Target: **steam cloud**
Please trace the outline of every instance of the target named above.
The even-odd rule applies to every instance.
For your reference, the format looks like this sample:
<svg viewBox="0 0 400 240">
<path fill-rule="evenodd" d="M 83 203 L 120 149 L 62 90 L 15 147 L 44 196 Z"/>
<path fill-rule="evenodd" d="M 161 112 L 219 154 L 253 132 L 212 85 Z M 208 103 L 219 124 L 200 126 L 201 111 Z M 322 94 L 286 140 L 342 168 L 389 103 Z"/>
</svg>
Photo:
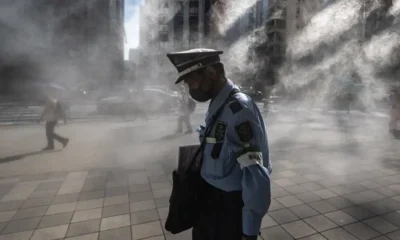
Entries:
<svg viewBox="0 0 400 240">
<path fill-rule="evenodd" d="M 328 107 L 333 105 L 336 98 L 350 91 L 357 96 L 358 104 L 366 110 L 378 107 L 379 101 L 386 98 L 388 82 L 393 81 L 398 73 L 392 71 L 399 64 L 399 34 L 398 30 L 399 14 L 399 1 L 394 1 L 392 7 L 388 12 L 388 16 L 393 18 L 393 21 L 382 25 L 370 38 L 363 41 L 363 23 L 367 21 L 366 31 L 368 31 L 368 16 L 382 8 L 382 1 L 376 1 L 363 13 L 363 1 L 357 0 L 349 0 L 345 1 L 336 1 L 315 13 L 315 9 L 303 9 L 306 14 L 302 16 L 306 22 L 305 27 L 299 30 L 292 38 L 288 39 L 285 63 L 278 69 L 279 75 L 277 88 L 291 95 L 298 95 L 298 100 Z M 223 58 L 228 73 L 235 74 L 239 72 L 244 75 L 261 78 L 266 77 L 254 75 L 261 69 L 267 67 L 268 57 L 251 59 L 255 46 L 265 44 L 266 38 L 263 27 L 239 36 L 233 43 L 228 44 L 221 40 L 238 23 L 238 19 L 244 16 L 247 10 L 255 4 L 255 0 L 233 0 L 224 2 L 224 10 L 212 9 L 212 19 L 217 23 L 217 37 L 212 35 L 206 45 L 198 47 L 212 47 L 221 49 L 225 51 Z M 153 10 L 147 10 L 152 13 L 153 19 L 147 22 L 149 29 L 157 17 Z M 181 44 L 176 44 L 165 51 L 185 50 L 180 48 Z M 164 67 L 171 68 L 167 63 Z M 236 79 L 239 83 L 242 79 Z"/>
<path fill-rule="evenodd" d="M 358 93 L 362 103 L 368 108 L 376 108 L 376 102 L 386 97 L 387 82 L 396 78 L 398 73 L 394 69 L 398 68 L 399 58 L 399 33 L 398 29 L 400 10 L 400 0 L 394 1 L 389 13 L 393 18 L 392 22 L 382 26 L 380 30 L 369 39 L 363 42 L 358 41 L 362 38 L 361 30 L 363 22 L 362 11 L 362 0 L 349 0 L 345 1 L 337 1 L 316 13 L 309 11 L 308 24 L 288 41 L 286 60 L 279 70 L 278 88 L 290 93 L 300 93 L 302 100 L 330 104 L 335 94 L 339 95 L 345 87 L 340 79 L 356 73 L 365 87 Z M 53 21 L 40 22 L 41 17 L 34 15 L 35 11 L 23 11 L 34 7 L 23 1 L 10 1 L 10 5 L 4 4 L 0 10 L 0 21 L 2 25 L 28 36 L 23 38 L 3 40 L 9 62 L 20 62 L 22 57 L 31 59 L 37 67 L 35 78 L 56 82 L 70 89 L 77 89 L 82 82 L 97 82 L 101 80 L 89 77 L 78 67 L 83 59 L 76 57 L 73 65 L 69 59 L 70 46 L 50 44 L 52 35 L 60 34 L 62 23 L 68 16 L 81 13 L 84 9 L 84 4 L 77 4 L 60 15 L 52 16 Z M 228 73 L 234 74 L 239 73 L 264 80 L 265 76 L 254 74 L 268 65 L 268 56 L 253 59 L 249 56 L 254 55 L 254 48 L 267 42 L 264 27 L 243 34 L 230 44 L 220 40 L 225 37 L 238 21 L 255 4 L 257 0 L 225 0 L 223 13 L 212 8 L 212 18 L 217 27 L 217 35 L 206 39 L 207 46 L 198 46 L 219 48 L 225 51 L 223 58 Z M 159 15 L 163 13 L 157 1 L 144 1 L 140 10 L 146 21 L 140 21 L 142 31 L 150 33 L 150 45 L 158 40 L 158 27 Z M 101 34 L 91 40 L 87 55 L 91 62 L 103 66 L 112 66 L 105 60 L 103 48 L 106 40 Z M 164 73 L 175 73 L 165 56 L 156 63 L 143 64 L 148 69 L 138 69 L 148 72 L 147 77 L 159 79 L 159 83 L 166 82 Z M 165 46 L 164 52 L 181 50 L 181 44 L 175 42 L 174 46 Z M 379 0 L 367 11 L 366 16 L 382 7 Z M 151 76 L 152 68 L 156 64 L 161 70 L 162 76 Z M 172 20 L 175 13 L 167 15 L 167 22 Z M 55 49 L 59 54 L 53 57 L 48 57 Z M 89 4 L 88 9 L 94 7 Z"/>
<path fill-rule="evenodd" d="M 292 93 L 304 89 L 302 98 L 309 102 L 325 105 L 331 104 L 334 97 L 343 94 L 343 90 L 350 91 L 351 83 L 345 82 L 355 78 L 353 74 L 358 75 L 362 89 L 353 91 L 358 97 L 359 102 L 366 109 L 377 109 L 379 101 L 387 98 L 387 91 L 388 83 L 399 77 L 389 69 L 398 65 L 400 61 L 398 50 L 400 45 L 398 27 L 398 10 L 399 1 L 395 1 L 389 12 L 394 18 L 393 22 L 382 25 L 372 37 L 363 41 L 363 26 L 365 18 L 382 7 L 377 0 L 369 10 L 368 8 L 363 18 L 362 10 L 363 8 L 362 1 L 350 0 L 346 1 L 337 1 L 313 16 L 307 26 L 291 39 L 288 45 L 288 60 L 280 70 L 280 85 Z"/>
</svg>

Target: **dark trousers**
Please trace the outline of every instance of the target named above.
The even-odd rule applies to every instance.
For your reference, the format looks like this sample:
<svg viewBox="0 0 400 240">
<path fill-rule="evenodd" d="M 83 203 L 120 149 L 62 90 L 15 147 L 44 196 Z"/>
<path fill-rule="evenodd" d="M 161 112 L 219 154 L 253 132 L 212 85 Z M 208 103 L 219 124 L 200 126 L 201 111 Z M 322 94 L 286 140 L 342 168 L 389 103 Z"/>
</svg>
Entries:
<svg viewBox="0 0 400 240">
<path fill-rule="evenodd" d="M 185 123 L 186 127 L 187 127 L 188 131 L 192 131 L 192 128 L 190 120 L 190 115 L 185 115 L 183 116 L 179 116 L 178 119 L 178 127 L 177 131 L 180 132 L 181 132 L 183 127 L 183 123 Z"/>
<path fill-rule="evenodd" d="M 242 240 L 242 210 L 243 204 L 241 191 L 227 192 L 218 189 L 207 183 L 203 180 L 201 192 L 199 212 L 199 217 L 194 226 L 192 232 L 192 240 Z"/>
<path fill-rule="evenodd" d="M 46 135 L 48 144 L 46 145 L 49 147 L 54 147 L 54 139 L 61 143 L 65 142 L 66 140 L 66 138 L 60 136 L 54 132 L 55 128 L 56 124 L 57 126 L 57 121 L 53 121 L 49 122 L 46 122 Z"/>
</svg>

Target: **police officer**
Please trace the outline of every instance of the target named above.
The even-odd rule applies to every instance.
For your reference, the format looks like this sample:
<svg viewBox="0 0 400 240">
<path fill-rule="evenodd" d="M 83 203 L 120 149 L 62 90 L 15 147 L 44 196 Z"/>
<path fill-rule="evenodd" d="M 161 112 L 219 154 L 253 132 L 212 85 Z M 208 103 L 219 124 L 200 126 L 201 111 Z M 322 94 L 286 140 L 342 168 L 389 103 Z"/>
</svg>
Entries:
<svg viewBox="0 0 400 240">
<path fill-rule="evenodd" d="M 267 212 L 271 201 L 271 184 L 270 179 L 271 167 L 265 125 L 259 109 L 249 96 L 239 92 L 237 86 L 225 77 L 224 67 L 220 60 L 221 51 L 209 49 L 194 49 L 186 51 L 166 54 L 179 72 L 179 77 L 176 83 L 183 81 L 188 85 L 191 97 L 198 102 L 206 102 L 211 100 L 205 119 L 206 126 L 198 130 L 201 140 L 206 137 L 206 144 L 203 151 L 203 161 L 201 169 L 202 184 L 199 198 L 200 202 L 200 213 L 192 231 L 193 240 L 216 240 L 227 239 L 231 240 L 252 239 L 257 239 L 260 230 L 262 219 Z M 209 135 L 204 137 L 204 132 L 213 117 L 220 108 L 221 110 Z"/>
<path fill-rule="evenodd" d="M 390 115 L 389 127 L 389 131 L 395 138 L 399 139 L 400 137 L 400 132 L 397 125 L 398 125 L 398 121 L 400 120 L 400 95 L 398 87 L 392 87 L 390 97 L 391 108 Z"/>
</svg>

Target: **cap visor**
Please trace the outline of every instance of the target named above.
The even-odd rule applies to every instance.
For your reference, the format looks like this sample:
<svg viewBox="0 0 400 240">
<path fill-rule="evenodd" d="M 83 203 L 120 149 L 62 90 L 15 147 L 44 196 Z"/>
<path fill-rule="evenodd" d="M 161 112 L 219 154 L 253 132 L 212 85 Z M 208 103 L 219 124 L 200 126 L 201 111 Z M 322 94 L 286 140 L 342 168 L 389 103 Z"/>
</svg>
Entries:
<svg viewBox="0 0 400 240">
<path fill-rule="evenodd" d="M 176 80 L 175 84 L 177 84 L 181 82 L 182 80 L 183 82 L 183 76 L 181 76 Z"/>
</svg>

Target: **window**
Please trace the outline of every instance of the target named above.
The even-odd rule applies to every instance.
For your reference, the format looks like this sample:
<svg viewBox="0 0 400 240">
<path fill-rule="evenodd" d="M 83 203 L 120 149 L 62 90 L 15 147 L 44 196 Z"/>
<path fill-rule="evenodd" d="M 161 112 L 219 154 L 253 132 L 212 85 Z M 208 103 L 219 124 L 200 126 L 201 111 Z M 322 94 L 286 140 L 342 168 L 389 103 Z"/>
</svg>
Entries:
<svg viewBox="0 0 400 240">
<path fill-rule="evenodd" d="M 159 23 L 160 25 L 165 24 L 168 22 L 168 18 L 167 15 L 160 15 L 159 18 Z"/>
<path fill-rule="evenodd" d="M 159 32 L 159 41 L 162 42 L 168 42 L 169 40 L 169 36 L 168 32 Z"/>
<path fill-rule="evenodd" d="M 274 42 L 283 42 L 284 40 L 284 39 L 281 33 L 277 32 L 273 32 L 269 34 L 268 35 L 268 40 Z"/>
<path fill-rule="evenodd" d="M 199 2 L 197 1 L 190 1 L 189 4 L 189 15 L 191 16 L 195 16 L 199 14 Z"/>
<path fill-rule="evenodd" d="M 194 16 L 198 15 L 199 11 L 198 8 L 190 8 L 189 10 L 189 14 L 190 16 Z"/>
<path fill-rule="evenodd" d="M 268 18 L 273 18 L 271 17 L 278 18 L 286 18 L 286 9 L 281 7 L 271 7 L 273 8 L 269 9 L 268 16 Z"/>
<path fill-rule="evenodd" d="M 168 0 L 160 0 L 159 4 L 159 8 L 161 9 L 165 9 L 169 8 L 169 4 Z"/>
<path fill-rule="evenodd" d="M 199 38 L 199 32 L 190 32 L 189 37 L 189 41 L 192 42 L 198 42 Z"/>
<path fill-rule="evenodd" d="M 160 47 L 160 48 L 164 49 L 168 49 L 169 48 L 169 44 L 171 43 L 167 42 L 161 42 L 159 43 Z"/>
<path fill-rule="evenodd" d="M 165 24 L 159 26 L 159 30 L 162 32 L 169 32 L 169 26 Z"/>
<path fill-rule="evenodd" d="M 175 6 L 176 16 L 183 16 L 183 14 L 184 6 L 182 1 L 178 1 Z"/>
<path fill-rule="evenodd" d="M 251 26 L 254 26 L 256 22 L 256 17 L 254 13 L 250 13 L 249 16 L 249 20 L 248 24 Z"/>
<path fill-rule="evenodd" d="M 182 14 L 178 14 L 173 17 L 174 24 L 174 41 L 179 42 L 181 42 L 183 38 L 183 31 L 184 19 Z"/>
<path fill-rule="evenodd" d="M 189 40 L 190 44 L 197 44 L 199 40 L 199 28 L 198 24 L 192 24 L 194 25 L 190 25 L 189 30 Z"/>
<path fill-rule="evenodd" d="M 275 23 L 276 21 L 276 26 L 281 29 L 285 29 L 286 25 L 286 21 L 284 20 L 276 20 Z"/>
</svg>

